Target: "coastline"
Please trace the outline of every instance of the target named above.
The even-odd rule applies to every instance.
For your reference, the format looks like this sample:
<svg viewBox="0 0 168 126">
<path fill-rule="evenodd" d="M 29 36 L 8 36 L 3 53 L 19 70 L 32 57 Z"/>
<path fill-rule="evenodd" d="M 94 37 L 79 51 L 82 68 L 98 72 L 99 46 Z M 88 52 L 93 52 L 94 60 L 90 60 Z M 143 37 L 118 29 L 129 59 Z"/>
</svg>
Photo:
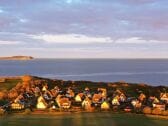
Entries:
<svg viewBox="0 0 168 126">
<path fill-rule="evenodd" d="M 36 76 L 40 76 L 46 78 L 56 79 L 73 80 L 84 80 L 102 82 L 116 82 L 121 80 L 125 80 L 127 82 L 134 83 L 145 83 L 151 85 L 157 86 L 162 85 L 167 85 L 168 79 L 166 76 L 168 75 L 168 71 L 167 66 L 168 61 L 157 61 L 157 60 L 153 62 L 149 60 L 150 61 L 142 60 L 138 61 L 128 60 L 115 60 L 111 59 L 107 60 L 74 60 L 63 59 L 65 60 L 55 59 L 41 59 L 35 58 L 35 59 L 27 61 L 0 61 L 0 65 L 1 73 L 2 76 L 8 75 L 11 76 L 27 74 L 31 74 Z M 158 69 L 157 64 L 163 64 Z M 139 65 L 143 68 L 139 69 Z"/>
<path fill-rule="evenodd" d="M 112 81 L 98 81 L 82 80 L 76 80 L 70 79 L 66 80 L 62 79 L 57 79 L 56 77 L 52 77 L 36 76 L 32 76 L 32 77 L 46 80 L 57 81 L 73 82 L 85 82 L 98 84 L 102 83 L 103 84 L 111 84 L 115 83 L 118 84 L 123 83 L 122 87 L 123 86 L 128 86 L 124 84 L 137 85 L 146 87 L 145 86 L 157 87 L 161 87 L 159 86 L 164 87 L 168 87 L 168 86 L 164 85 L 154 85 L 147 83 L 131 82 L 127 82 L 123 80 L 111 82 Z M 8 80 L 18 79 L 22 80 L 22 77 L 26 75 L 19 75 L 13 76 L 7 75 L 9 76 L 0 76 L 0 79 L 8 79 L 6 80 L 10 79 Z M 114 84 L 113 87 L 117 86 Z"/>
</svg>

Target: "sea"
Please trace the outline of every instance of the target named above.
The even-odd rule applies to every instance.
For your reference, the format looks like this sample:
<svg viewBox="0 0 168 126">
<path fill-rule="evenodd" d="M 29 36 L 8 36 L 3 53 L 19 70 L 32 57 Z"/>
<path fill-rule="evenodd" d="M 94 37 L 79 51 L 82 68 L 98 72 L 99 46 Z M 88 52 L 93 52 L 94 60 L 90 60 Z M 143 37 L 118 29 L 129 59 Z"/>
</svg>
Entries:
<svg viewBox="0 0 168 126">
<path fill-rule="evenodd" d="M 22 61 L 16 60 L 0 60 L 0 76 L 19 76 L 23 75 L 28 74 L 35 76 L 36 76 L 55 79 L 72 80 L 83 80 L 99 82 L 114 82 L 123 81 L 131 83 L 142 83 L 157 86 L 161 85 L 168 86 L 168 59 L 35 59 L 33 60 Z"/>
</svg>

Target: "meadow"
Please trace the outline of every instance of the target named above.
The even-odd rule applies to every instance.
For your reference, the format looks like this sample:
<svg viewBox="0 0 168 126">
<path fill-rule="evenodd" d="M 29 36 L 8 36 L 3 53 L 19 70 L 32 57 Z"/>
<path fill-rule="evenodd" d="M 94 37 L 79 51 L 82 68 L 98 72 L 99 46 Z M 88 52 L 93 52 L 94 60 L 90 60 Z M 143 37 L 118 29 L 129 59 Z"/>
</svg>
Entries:
<svg viewBox="0 0 168 126">
<path fill-rule="evenodd" d="M 103 113 L 72 113 L 53 115 L 48 114 L 38 115 L 30 114 L 32 115 L 23 115 L 17 114 L 5 116 L 0 117 L 0 126 L 23 126 L 24 123 L 24 126 L 55 126 L 53 125 L 71 126 L 108 126 L 106 125 L 111 126 L 167 126 L 168 124 L 168 119 L 164 119 L 156 117 L 148 117 L 143 115 L 129 114 L 122 114 L 105 112 Z"/>
</svg>

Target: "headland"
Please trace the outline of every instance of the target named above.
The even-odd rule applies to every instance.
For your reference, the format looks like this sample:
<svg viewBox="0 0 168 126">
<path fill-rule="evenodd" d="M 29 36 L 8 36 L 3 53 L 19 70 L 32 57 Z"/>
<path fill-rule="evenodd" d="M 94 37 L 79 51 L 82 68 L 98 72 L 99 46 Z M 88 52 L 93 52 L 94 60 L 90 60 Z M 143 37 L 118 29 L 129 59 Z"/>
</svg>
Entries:
<svg viewBox="0 0 168 126">
<path fill-rule="evenodd" d="M 9 57 L 0 57 L 0 60 L 30 60 L 35 59 L 31 56 L 13 56 Z"/>
</svg>

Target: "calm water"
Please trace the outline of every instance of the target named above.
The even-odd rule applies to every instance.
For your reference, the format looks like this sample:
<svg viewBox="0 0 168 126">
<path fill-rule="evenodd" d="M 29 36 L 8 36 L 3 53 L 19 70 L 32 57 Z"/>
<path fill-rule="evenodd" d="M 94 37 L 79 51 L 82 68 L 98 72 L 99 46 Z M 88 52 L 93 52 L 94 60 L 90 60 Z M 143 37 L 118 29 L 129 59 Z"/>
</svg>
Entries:
<svg viewBox="0 0 168 126">
<path fill-rule="evenodd" d="M 35 59 L 37 60 L 23 61 L 0 61 L 0 76 L 14 76 L 19 75 L 28 74 L 45 77 L 61 79 L 70 80 L 83 80 L 98 81 L 102 81 L 111 82 L 125 80 L 123 81 L 131 82 L 146 83 L 154 85 L 167 85 L 168 87 L 168 59 L 155 59 L 149 60 L 141 59 L 137 60 L 123 59 Z"/>
</svg>

